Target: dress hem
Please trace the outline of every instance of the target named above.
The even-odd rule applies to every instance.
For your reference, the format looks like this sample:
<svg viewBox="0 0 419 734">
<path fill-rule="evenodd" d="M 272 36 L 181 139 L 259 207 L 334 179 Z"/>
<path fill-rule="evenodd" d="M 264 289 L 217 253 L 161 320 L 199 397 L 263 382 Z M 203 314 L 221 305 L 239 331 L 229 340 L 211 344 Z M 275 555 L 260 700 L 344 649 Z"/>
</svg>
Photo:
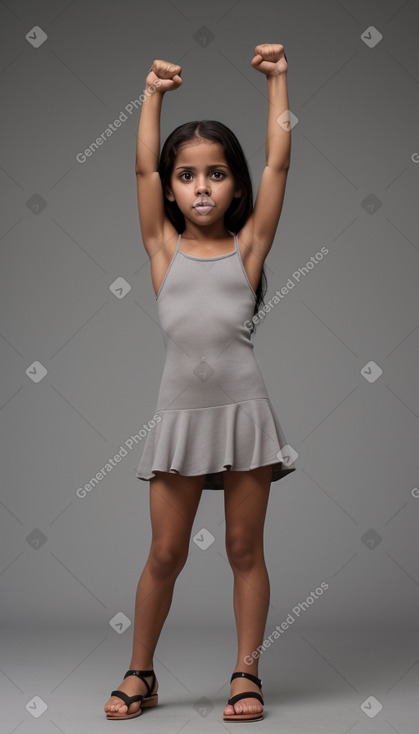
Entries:
<svg viewBox="0 0 419 734">
<path fill-rule="evenodd" d="M 192 477 L 202 476 L 206 477 L 204 484 L 203 489 L 216 490 L 221 490 L 225 489 L 222 474 L 228 471 L 238 472 L 239 471 L 250 471 L 254 469 L 272 465 L 273 467 L 271 483 L 279 480 L 296 470 L 296 466 L 287 467 L 271 461 L 255 466 L 241 468 L 234 468 L 230 466 L 226 466 L 222 469 L 216 470 L 200 471 L 196 473 L 183 474 L 179 471 L 174 469 L 153 469 L 150 475 L 140 475 L 137 471 L 136 478 L 142 481 L 149 481 L 155 478 L 157 472 L 171 473 L 179 476 Z M 215 475 L 219 475 L 219 479 L 215 479 Z"/>
</svg>

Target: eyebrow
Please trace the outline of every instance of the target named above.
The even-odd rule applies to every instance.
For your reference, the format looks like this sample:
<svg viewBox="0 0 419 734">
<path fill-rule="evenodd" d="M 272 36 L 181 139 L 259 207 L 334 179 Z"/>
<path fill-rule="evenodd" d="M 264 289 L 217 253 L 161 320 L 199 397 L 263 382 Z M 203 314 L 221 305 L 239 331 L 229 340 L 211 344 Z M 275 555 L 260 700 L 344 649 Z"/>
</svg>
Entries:
<svg viewBox="0 0 419 734">
<path fill-rule="evenodd" d="M 212 164 L 206 167 L 209 169 L 216 168 L 222 168 L 220 167 L 228 168 L 228 166 L 224 164 Z M 180 168 L 185 168 L 191 170 L 196 170 L 196 168 L 185 164 L 186 165 L 183 165 L 176 167 L 176 170 Z"/>
</svg>

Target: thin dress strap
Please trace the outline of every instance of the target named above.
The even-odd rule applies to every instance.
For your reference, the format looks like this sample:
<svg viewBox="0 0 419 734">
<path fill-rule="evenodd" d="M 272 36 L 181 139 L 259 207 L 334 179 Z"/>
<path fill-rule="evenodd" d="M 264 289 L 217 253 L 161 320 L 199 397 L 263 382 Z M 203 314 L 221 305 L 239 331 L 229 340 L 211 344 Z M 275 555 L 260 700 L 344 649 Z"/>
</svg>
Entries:
<svg viewBox="0 0 419 734">
<path fill-rule="evenodd" d="M 230 235 L 234 237 L 234 243 L 235 251 L 239 251 L 238 239 L 237 235 L 229 230 L 226 231 L 228 231 Z"/>
</svg>

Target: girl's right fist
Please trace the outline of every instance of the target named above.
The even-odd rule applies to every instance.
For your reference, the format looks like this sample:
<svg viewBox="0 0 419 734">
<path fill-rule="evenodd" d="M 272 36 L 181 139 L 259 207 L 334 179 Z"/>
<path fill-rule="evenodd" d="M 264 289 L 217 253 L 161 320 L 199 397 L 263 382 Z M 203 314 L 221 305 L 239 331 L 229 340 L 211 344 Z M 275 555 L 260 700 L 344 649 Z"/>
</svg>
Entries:
<svg viewBox="0 0 419 734">
<path fill-rule="evenodd" d="M 157 80 L 161 82 L 157 87 L 157 91 L 162 92 L 171 91 L 179 87 L 183 82 L 180 76 L 183 67 L 163 60 L 154 60 L 151 67 L 148 75 L 146 78 L 146 86 L 149 87 L 155 85 Z"/>
</svg>

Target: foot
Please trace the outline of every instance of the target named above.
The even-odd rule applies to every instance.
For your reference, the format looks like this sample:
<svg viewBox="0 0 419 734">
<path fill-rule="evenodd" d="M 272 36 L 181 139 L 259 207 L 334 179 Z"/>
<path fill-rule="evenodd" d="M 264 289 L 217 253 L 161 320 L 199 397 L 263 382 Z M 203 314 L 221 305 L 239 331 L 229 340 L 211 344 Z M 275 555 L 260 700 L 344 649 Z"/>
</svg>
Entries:
<svg viewBox="0 0 419 734">
<path fill-rule="evenodd" d="M 111 696 L 104 706 L 105 713 L 110 715 L 131 714 L 137 713 L 141 704 L 139 701 L 132 702 L 128 708 L 122 699 L 116 696 Z M 146 696 L 148 693 L 145 683 L 138 676 L 130 675 L 122 681 L 118 688 L 129 696 L 138 695 L 140 694 Z M 152 675 L 149 675 L 144 677 L 151 686 Z M 158 688 L 158 684 L 156 679 L 155 687 L 151 691 L 152 694 L 156 693 Z M 129 669 L 135 669 L 133 665 Z M 141 668 L 147 670 L 152 668 Z"/>
<path fill-rule="evenodd" d="M 263 705 L 255 698 L 244 698 L 233 705 L 227 704 L 224 709 L 223 716 L 231 716 L 235 714 L 250 714 L 254 715 L 263 713 Z M 231 681 L 230 690 L 230 697 L 245 691 L 254 691 L 261 694 L 261 691 L 257 684 L 247 678 L 241 677 Z"/>
</svg>

